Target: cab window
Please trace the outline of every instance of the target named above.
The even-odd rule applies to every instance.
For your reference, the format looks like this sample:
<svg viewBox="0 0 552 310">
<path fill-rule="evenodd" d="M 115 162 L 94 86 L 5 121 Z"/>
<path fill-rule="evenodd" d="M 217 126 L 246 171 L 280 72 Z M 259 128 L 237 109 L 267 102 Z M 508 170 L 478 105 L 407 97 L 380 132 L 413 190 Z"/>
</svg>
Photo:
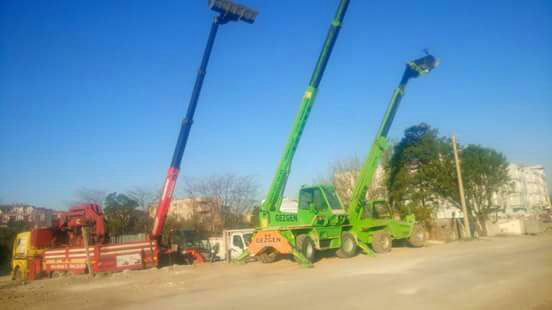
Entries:
<svg viewBox="0 0 552 310">
<path fill-rule="evenodd" d="M 16 247 L 15 245 L 16 254 L 25 255 L 26 255 L 26 253 L 27 239 L 23 239 L 20 238 L 16 239 Z"/>
<path fill-rule="evenodd" d="M 300 192 L 300 197 L 299 202 L 300 200 L 299 207 L 301 209 L 309 209 L 310 203 L 314 202 L 313 201 L 313 196 L 312 189 L 305 189 Z"/>
<path fill-rule="evenodd" d="M 391 215 L 388 208 L 387 207 L 384 202 L 375 202 L 373 206 L 373 214 L 374 218 L 387 218 L 391 217 Z"/>
<path fill-rule="evenodd" d="M 325 200 L 320 189 L 315 189 L 313 195 L 314 204 L 317 210 L 320 211 L 325 210 L 327 207 L 326 201 Z"/>
<path fill-rule="evenodd" d="M 320 211 L 327 208 L 327 204 L 321 191 L 319 188 L 312 188 L 306 189 L 301 191 L 300 195 L 300 199 L 299 208 L 302 209 L 309 209 L 312 203 L 316 209 Z"/>
<path fill-rule="evenodd" d="M 327 199 L 329 203 L 330 207 L 330 208 L 335 210 L 338 209 L 342 209 L 342 206 L 337 196 L 335 191 L 327 189 L 324 190 Z"/>
<path fill-rule="evenodd" d="M 238 235 L 234 235 L 233 237 L 233 241 L 232 241 L 234 246 L 241 248 L 239 249 L 244 249 L 243 241 L 242 240 L 240 236 Z"/>
</svg>

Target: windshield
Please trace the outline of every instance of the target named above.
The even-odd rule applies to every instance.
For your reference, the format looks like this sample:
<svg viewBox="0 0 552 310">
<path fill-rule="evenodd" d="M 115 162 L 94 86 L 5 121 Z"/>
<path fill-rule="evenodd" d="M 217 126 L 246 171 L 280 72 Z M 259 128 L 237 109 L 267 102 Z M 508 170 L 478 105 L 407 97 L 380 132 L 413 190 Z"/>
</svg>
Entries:
<svg viewBox="0 0 552 310">
<path fill-rule="evenodd" d="M 331 209 L 335 209 L 334 210 L 338 209 L 342 209 L 342 206 L 337 196 L 336 195 L 335 191 L 327 189 L 324 189 L 325 194 Z"/>
<path fill-rule="evenodd" d="M 24 256 L 26 255 L 27 245 L 27 239 L 29 238 L 23 237 L 16 239 L 16 247 L 15 245 L 16 251 L 16 255 L 19 256 Z"/>
</svg>

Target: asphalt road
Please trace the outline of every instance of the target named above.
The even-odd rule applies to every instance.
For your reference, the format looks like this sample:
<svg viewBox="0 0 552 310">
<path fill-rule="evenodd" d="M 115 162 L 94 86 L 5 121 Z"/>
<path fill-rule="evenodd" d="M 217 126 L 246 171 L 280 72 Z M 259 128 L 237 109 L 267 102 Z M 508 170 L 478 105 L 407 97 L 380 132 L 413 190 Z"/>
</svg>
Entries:
<svg viewBox="0 0 552 310">
<path fill-rule="evenodd" d="M 268 265 L 253 263 L 242 266 L 219 264 L 125 273 L 94 279 L 75 277 L 64 279 L 37 281 L 25 286 L 0 288 L 0 306 L 6 309 L 142 309 L 146 310 L 177 309 L 365 309 L 376 307 L 382 309 L 524 309 L 540 310 L 552 309 L 552 232 L 537 236 L 505 237 L 437 245 L 419 249 L 405 248 L 394 248 L 392 253 L 370 257 L 361 255 L 351 259 L 324 258 L 311 269 L 304 269 L 289 261 L 282 261 Z"/>
</svg>

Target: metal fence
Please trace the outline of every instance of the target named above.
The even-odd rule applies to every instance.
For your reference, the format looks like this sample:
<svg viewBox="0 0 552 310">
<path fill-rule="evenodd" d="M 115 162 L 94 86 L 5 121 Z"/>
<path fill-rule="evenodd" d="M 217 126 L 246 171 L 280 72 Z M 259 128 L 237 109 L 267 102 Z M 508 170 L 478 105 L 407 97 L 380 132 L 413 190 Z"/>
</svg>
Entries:
<svg viewBox="0 0 552 310">
<path fill-rule="evenodd" d="M 119 244 L 128 242 L 137 241 L 142 241 L 146 240 L 146 234 L 144 233 L 140 233 L 138 234 L 127 234 L 114 237 L 111 238 L 111 243 L 115 244 Z"/>
</svg>

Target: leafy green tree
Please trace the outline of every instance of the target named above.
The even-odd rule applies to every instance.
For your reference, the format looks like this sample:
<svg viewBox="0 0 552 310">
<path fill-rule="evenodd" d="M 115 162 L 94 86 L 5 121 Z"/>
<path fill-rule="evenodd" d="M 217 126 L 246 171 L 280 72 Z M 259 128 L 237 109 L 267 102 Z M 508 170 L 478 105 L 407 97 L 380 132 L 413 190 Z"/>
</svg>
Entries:
<svg viewBox="0 0 552 310">
<path fill-rule="evenodd" d="M 488 219 L 488 215 L 496 211 L 500 208 L 493 198 L 497 193 L 505 188 L 509 187 L 510 181 L 507 168 L 508 162 L 505 156 L 501 153 L 493 149 L 487 148 L 477 145 L 469 145 L 461 152 L 462 168 L 466 200 L 473 217 L 475 217 L 478 223 L 477 227 L 480 233 L 486 236 L 486 228 L 485 223 Z"/>
<path fill-rule="evenodd" d="M 144 217 L 138 209 L 137 211 L 138 202 L 130 198 L 125 194 L 113 192 L 107 195 L 104 204 L 104 211 L 106 219 L 106 225 L 109 232 L 112 236 L 118 236 L 124 234 L 135 233 L 141 229 L 137 228 L 139 224 L 138 220 Z M 145 226 L 141 225 L 142 229 Z"/>
<path fill-rule="evenodd" d="M 429 224 L 432 218 L 433 209 L 435 209 L 437 196 L 433 191 L 433 183 L 432 179 L 435 172 L 434 165 L 440 160 L 444 142 L 443 139 L 438 137 L 438 131 L 427 124 L 422 123 L 417 125 L 406 128 L 404 136 L 399 143 L 395 146 L 390 159 L 386 165 L 388 173 L 387 182 L 389 202 L 394 209 L 402 213 L 410 211 L 414 213 L 419 220 Z"/>
<path fill-rule="evenodd" d="M 464 148 L 460 147 L 459 154 L 461 165 L 468 216 L 480 235 L 487 235 L 485 223 L 489 215 L 499 209 L 493 197 L 501 191 L 507 191 L 510 185 L 510 180 L 507 169 L 508 163 L 504 155 L 496 150 L 476 145 L 469 145 Z M 454 159 L 450 139 L 442 147 L 440 151 L 440 158 L 428 167 L 431 178 L 431 188 L 433 192 L 443 199 L 447 200 L 460 210 L 462 210 Z"/>
<path fill-rule="evenodd" d="M 400 210 L 407 208 L 413 210 L 418 219 L 426 222 L 430 222 L 433 208 L 438 207 L 439 201 L 446 200 L 462 211 L 452 146 L 449 138 L 438 136 L 438 131 L 423 123 L 406 129 L 404 138 L 395 146 L 393 155 L 387 165 L 389 173 L 387 182 L 390 202 L 393 207 Z M 500 192 L 508 189 L 510 182 L 507 169 L 508 163 L 504 155 L 493 149 L 475 145 L 469 145 L 464 148 L 460 147 L 459 155 L 461 163 L 468 214 L 480 235 L 486 235 L 486 228 L 485 223 L 489 215 L 498 210 L 494 197 Z"/>
<path fill-rule="evenodd" d="M 144 187 L 134 187 L 133 189 L 127 192 L 127 196 L 138 203 L 137 213 L 142 213 L 143 216 L 140 217 L 136 220 L 140 223 L 137 224 L 139 228 L 143 229 L 143 232 L 148 232 L 152 229 L 153 223 L 153 218 L 149 215 L 150 208 L 154 202 L 159 200 L 160 196 L 160 192 L 155 190 Z"/>
</svg>

